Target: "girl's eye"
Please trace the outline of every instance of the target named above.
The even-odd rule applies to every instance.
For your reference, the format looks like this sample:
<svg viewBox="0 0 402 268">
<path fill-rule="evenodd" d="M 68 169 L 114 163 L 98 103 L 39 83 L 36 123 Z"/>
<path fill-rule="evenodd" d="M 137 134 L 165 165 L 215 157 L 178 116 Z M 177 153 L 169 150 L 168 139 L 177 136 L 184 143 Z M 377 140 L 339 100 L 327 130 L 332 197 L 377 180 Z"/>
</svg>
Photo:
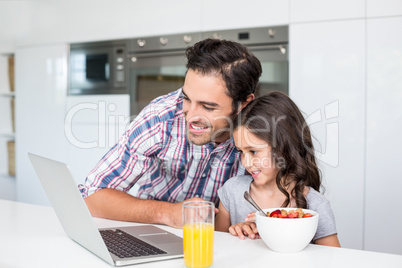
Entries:
<svg viewBox="0 0 402 268">
<path fill-rule="evenodd" d="M 259 152 L 252 150 L 250 150 L 250 153 L 253 155 L 257 154 Z"/>
</svg>

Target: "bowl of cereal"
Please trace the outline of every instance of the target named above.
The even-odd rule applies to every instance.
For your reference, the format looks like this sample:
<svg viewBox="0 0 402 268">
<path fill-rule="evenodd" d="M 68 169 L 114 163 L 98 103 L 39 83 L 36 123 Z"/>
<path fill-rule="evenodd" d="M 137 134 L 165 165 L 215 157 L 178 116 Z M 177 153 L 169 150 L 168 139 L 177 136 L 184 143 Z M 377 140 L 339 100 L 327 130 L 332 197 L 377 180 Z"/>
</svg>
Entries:
<svg viewBox="0 0 402 268">
<path fill-rule="evenodd" d="M 311 242 L 317 230 L 319 214 L 314 211 L 306 209 L 284 208 L 263 209 L 267 216 L 263 215 L 262 212 L 256 212 L 256 224 L 260 236 L 266 245 L 273 251 L 284 253 L 292 253 L 301 251 Z"/>
</svg>

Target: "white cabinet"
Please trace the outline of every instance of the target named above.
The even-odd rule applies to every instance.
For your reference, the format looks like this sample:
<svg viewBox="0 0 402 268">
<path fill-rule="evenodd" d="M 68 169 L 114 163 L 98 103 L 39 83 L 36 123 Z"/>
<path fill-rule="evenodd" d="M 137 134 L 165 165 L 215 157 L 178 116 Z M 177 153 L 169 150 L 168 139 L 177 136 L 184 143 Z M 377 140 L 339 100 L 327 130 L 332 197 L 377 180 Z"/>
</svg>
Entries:
<svg viewBox="0 0 402 268">
<path fill-rule="evenodd" d="M 290 10 L 289 8 L 290 16 L 290 23 L 307 22 L 316 22 L 332 20 L 339 20 L 359 18 L 364 18 L 366 14 L 365 13 L 366 0 L 356 0 L 352 1 L 346 0 L 331 1 L 325 0 L 290 0 Z M 341 37 L 342 39 L 342 32 Z"/>
<path fill-rule="evenodd" d="M 400 0 L 368 0 L 366 1 L 367 5 L 367 17 L 369 18 L 374 17 L 395 16 L 401 16 L 402 14 L 402 1 Z M 380 29 L 378 30 L 384 31 L 384 29 Z"/>
<path fill-rule="evenodd" d="M 402 215 L 398 213 L 402 187 L 401 162 L 402 143 L 400 138 L 402 130 L 402 37 L 399 33 L 402 28 L 402 17 L 371 19 L 367 23 L 367 114 L 366 185 L 365 244 L 365 250 L 379 251 L 398 254 L 402 254 Z"/>
<path fill-rule="evenodd" d="M 18 201 L 39 204 L 48 204 L 48 200 L 29 160 L 27 153 L 30 152 L 64 162 L 66 159 L 66 144 L 64 130 L 65 107 L 67 90 L 67 45 L 63 44 L 51 45 L 20 48 L 16 50 L 16 97 L 18 100 L 16 107 L 16 127 L 17 181 L 17 195 Z"/>
<path fill-rule="evenodd" d="M 93 169 L 106 152 L 117 143 L 119 138 L 124 132 L 130 121 L 130 106 L 129 108 L 130 99 L 128 93 L 127 95 L 97 95 L 67 96 L 67 107 L 65 119 L 65 134 L 67 142 L 67 162 L 75 179 L 78 184 L 83 183 L 90 170 Z"/>
<path fill-rule="evenodd" d="M 28 1 L 27 8 L 28 12 L 27 16 L 22 16 L 23 24 L 28 30 L 16 38 L 17 46 L 23 46 L 35 44 L 45 44 L 65 42 L 69 43 L 102 40 L 116 39 L 163 34 L 200 31 L 201 27 L 201 1 L 172 0 L 168 1 L 160 1 L 156 0 L 142 1 L 121 0 L 117 2 L 108 0 L 64 0 L 52 1 L 46 0 L 44 1 Z M 13 3 L 23 1 L 12 1 Z M 20 13 L 16 11 L 15 15 Z"/>
<path fill-rule="evenodd" d="M 29 21 L 31 8 L 31 1 L 0 1 L 0 16 L 1 20 L 0 25 L 0 53 L 7 53 L 11 52 L 15 50 L 15 39 L 23 35 L 27 34 L 30 25 Z"/>
<path fill-rule="evenodd" d="M 73 42 L 92 40 L 119 39 L 117 38 L 135 37 L 193 31 L 199 31 L 200 27 L 200 11 L 201 1 L 172 0 L 168 1 L 160 1 L 156 0 L 144 1 L 140 1 L 122 0 L 117 2 L 108 0 L 89 0 L 85 1 L 75 0 L 70 0 L 66 11 L 68 23 L 68 41 Z"/>
<path fill-rule="evenodd" d="M 313 134 L 317 140 L 315 147 L 323 175 L 323 183 L 326 188 L 325 194 L 330 200 L 335 214 L 341 245 L 350 248 L 362 249 L 364 205 L 364 176 L 365 102 L 365 20 L 352 20 L 348 21 L 296 24 L 290 25 L 290 54 L 289 58 L 290 66 L 290 95 L 307 117 Z"/>
<path fill-rule="evenodd" d="M 67 16 L 70 15 L 66 12 L 68 0 L 60 0 L 56 1 L 46 0 L 41 1 L 22 1 L 27 3 L 28 14 L 25 16 L 20 15 L 19 17 L 23 19 L 21 23 L 28 29 L 16 39 L 18 46 L 22 46 L 39 44 L 63 43 L 67 42 L 67 31 L 66 31 L 68 24 Z M 18 12 L 15 14 L 19 14 L 19 10 Z"/>
<path fill-rule="evenodd" d="M 201 15 L 202 27 L 202 31 L 206 31 L 226 29 L 246 28 L 251 27 L 258 27 L 278 25 L 287 25 L 289 22 L 289 1 L 287 0 L 278 1 L 272 0 L 259 0 L 246 2 L 242 0 L 222 1 L 208 0 L 202 0 Z"/>
</svg>

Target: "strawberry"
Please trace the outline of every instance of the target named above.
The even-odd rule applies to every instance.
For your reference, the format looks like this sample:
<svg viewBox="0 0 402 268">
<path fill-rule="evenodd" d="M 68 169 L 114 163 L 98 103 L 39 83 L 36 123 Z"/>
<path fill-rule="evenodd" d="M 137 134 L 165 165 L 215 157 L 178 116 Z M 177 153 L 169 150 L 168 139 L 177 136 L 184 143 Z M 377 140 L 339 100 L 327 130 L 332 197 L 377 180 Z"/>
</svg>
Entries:
<svg viewBox="0 0 402 268">
<path fill-rule="evenodd" d="M 279 217 L 277 218 L 287 218 L 289 217 L 281 214 L 276 215 Z"/>
<path fill-rule="evenodd" d="M 281 212 L 278 208 L 278 210 L 276 210 L 270 213 L 270 217 L 279 217 L 280 214 L 281 216 Z"/>
<path fill-rule="evenodd" d="M 288 218 L 298 218 L 299 213 L 298 212 L 295 212 L 288 214 Z"/>
<path fill-rule="evenodd" d="M 305 213 L 303 217 L 304 218 L 311 217 L 314 216 L 310 213 Z"/>
</svg>

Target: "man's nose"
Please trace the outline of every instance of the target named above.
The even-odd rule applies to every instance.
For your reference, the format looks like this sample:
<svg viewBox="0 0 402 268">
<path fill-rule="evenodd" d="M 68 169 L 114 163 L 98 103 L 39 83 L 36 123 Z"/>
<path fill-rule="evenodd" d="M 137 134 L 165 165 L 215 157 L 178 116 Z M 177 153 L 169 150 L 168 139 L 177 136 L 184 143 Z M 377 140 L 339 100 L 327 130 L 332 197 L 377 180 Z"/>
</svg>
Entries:
<svg viewBox="0 0 402 268">
<path fill-rule="evenodd" d="M 183 106 L 183 111 L 185 115 L 187 120 L 192 119 L 197 119 L 200 115 L 199 109 L 197 105 L 192 103 L 190 104 L 186 104 L 188 105 Z"/>
</svg>

